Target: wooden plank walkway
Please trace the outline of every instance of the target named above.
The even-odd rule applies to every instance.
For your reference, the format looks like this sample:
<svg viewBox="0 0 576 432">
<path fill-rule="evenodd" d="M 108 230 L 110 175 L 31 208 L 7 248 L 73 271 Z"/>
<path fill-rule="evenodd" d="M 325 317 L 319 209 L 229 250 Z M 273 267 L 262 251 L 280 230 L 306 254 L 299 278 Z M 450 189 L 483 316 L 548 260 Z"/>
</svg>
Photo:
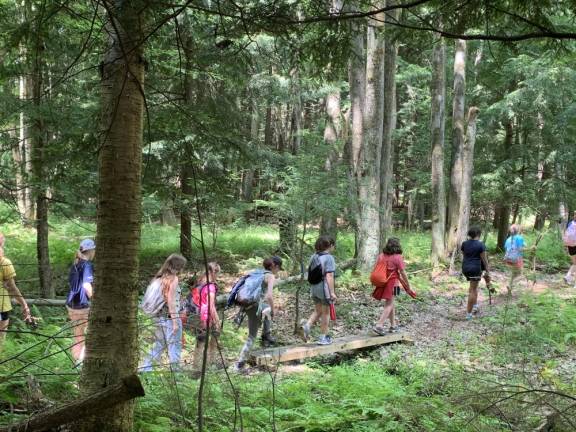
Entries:
<svg viewBox="0 0 576 432">
<path fill-rule="evenodd" d="M 374 346 L 387 344 L 396 342 L 413 343 L 413 340 L 404 332 L 386 334 L 382 336 L 370 334 L 355 335 L 339 338 L 335 338 L 332 344 L 328 345 L 317 345 L 313 342 L 305 344 L 275 347 L 254 351 L 251 355 L 250 362 L 258 366 L 270 365 L 276 363 L 297 360 L 349 350 L 354 350 Z"/>
</svg>

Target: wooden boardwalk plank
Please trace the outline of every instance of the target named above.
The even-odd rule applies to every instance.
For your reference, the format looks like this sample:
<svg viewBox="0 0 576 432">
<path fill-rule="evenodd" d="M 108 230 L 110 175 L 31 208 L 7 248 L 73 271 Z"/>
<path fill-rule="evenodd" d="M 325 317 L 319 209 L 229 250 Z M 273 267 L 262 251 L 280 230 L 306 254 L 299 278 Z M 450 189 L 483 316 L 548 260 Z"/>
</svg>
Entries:
<svg viewBox="0 0 576 432">
<path fill-rule="evenodd" d="M 369 334 L 347 336 L 340 338 L 336 338 L 331 345 L 317 345 L 313 343 L 276 347 L 255 351 L 251 355 L 250 359 L 252 363 L 258 366 L 268 365 L 280 362 L 284 362 L 314 357 L 320 355 L 324 355 L 342 351 L 358 349 L 397 342 L 413 343 L 413 340 L 409 337 L 407 333 L 401 332 L 399 333 L 392 333 L 381 336 Z"/>
</svg>

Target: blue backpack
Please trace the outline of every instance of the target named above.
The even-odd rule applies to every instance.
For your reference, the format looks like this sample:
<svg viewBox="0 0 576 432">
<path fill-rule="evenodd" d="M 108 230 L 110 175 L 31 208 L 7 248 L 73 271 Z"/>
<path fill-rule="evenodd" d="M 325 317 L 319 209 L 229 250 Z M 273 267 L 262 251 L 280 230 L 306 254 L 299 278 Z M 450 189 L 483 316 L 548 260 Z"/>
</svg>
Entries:
<svg viewBox="0 0 576 432">
<path fill-rule="evenodd" d="M 513 264 L 517 263 L 521 256 L 521 252 L 519 247 L 518 247 L 516 235 L 513 235 L 510 239 L 510 243 L 507 248 L 505 253 L 504 260 L 509 263 Z"/>
<path fill-rule="evenodd" d="M 248 306 L 256 303 L 259 301 L 262 294 L 262 285 L 265 275 L 270 273 L 270 271 L 262 269 L 251 271 L 249 274 L 242 277 L 235 283 L 228 298 L 227 305 L 229 307 L 235 304 L 243 306 Z"/>
<path fill-rule="evenodd" d="M 71 266 L 69 274 L 69 283 L 70 289 L 66 301 L 67 306 L 73 309 L 80 309 L 89 307 L 90 302 L 87 294 L 84 288 L 83 289 L 84 272 L 87 265 L 92 265 L 83 260 L 78 263 Z"/>
</svg>

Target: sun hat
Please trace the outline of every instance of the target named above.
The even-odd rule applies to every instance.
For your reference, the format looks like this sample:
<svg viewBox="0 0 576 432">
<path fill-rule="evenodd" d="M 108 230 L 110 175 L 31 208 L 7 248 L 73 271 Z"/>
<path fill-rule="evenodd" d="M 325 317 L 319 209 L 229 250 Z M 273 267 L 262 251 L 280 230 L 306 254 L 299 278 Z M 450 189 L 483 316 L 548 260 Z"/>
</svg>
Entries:
<svg viewBox="0 0 576 432">
<path fill-rule="evenodd" d="M 80 251 L 83 252 L 91 250 L 94 250 L 96 247 L 95 242 L 91 239 L 88 238 L 81 241 L 79 248 Z"/>
</svg>

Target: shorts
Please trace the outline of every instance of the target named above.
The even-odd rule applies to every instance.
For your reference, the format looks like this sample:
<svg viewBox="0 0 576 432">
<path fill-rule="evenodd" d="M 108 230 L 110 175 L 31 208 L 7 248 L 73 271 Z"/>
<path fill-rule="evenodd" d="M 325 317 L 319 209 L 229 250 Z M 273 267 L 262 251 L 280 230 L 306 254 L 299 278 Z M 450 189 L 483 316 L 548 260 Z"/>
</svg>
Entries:
<svg viewBox="0 0 576 432">
<path fill-rule="evenodd" d="M 6 311 L 4 312 L 0 312 L 0 321 L 5 321 L 9 319 L 10 311 Z"/>
<path fill-rule="evenodd" d="M 576 256 L 576 246 L 570 246 L 566 247 L 568 248 L 568 254 L 571 256 Z"/>
<path fill-rule="evenodd" d="M 515 262 L 505 260 L 506 265 L 513 268 L 522 269 L 523 267 L 523 258 L 521 257 Z"/>
<path fill-rule="evenodd" d="M 482 273 L 481 269 L 480 271 L 471 271 L 467 270 L 469 271 L 463 271 L 463 275 L 465 276 L 467 281 L 480 281 L 481 279 Z"/>
<path fill-rule="evenodd" d="M 315 305 L 319 304 L 322 305 L 329 306 L 331 302 L 331 301 L 325 298 L 320 298 L 316 296 L 311 296 L 311 297 Z"/>
</svg>

